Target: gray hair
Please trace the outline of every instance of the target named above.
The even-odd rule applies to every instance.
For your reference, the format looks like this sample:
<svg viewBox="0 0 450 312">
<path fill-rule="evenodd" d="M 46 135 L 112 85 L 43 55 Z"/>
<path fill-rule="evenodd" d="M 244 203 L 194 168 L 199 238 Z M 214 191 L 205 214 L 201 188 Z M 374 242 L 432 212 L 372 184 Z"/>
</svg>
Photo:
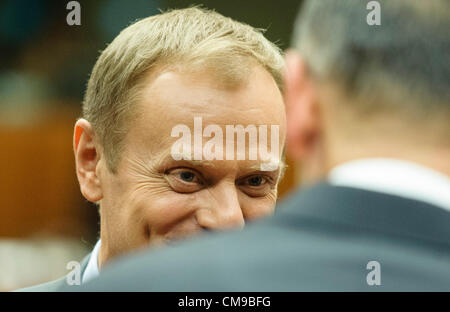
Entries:
<svg viewBox="0 0 450 312">
<path fill-rule="evenodd" d="M 379 0 L 381 11 L 381 25 L 368 25 L 366 18 L 370 11 L 366 7 L 368 1 L 352 0 L 316 0 L 306 1 L 296 22 L 293 39 L 293 45 L 302 55 L 312 77 L 329 81 L 342 87 L 348 95 L 364 99 L 368 97 L 376 101 L 358 101 L 364 111 L 379 109 L 374 107 L 383 103 L 395 104 L 397 108 L 425 112 L 450 110 L 450 0 Z"/>
</svg>

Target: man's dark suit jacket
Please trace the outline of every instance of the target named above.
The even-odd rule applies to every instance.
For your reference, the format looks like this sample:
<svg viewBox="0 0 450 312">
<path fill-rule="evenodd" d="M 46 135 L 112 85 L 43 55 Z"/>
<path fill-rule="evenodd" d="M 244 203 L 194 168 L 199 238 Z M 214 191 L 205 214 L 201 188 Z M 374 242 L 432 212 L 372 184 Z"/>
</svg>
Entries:
<svg viewBox="0 0 450 312">
<path fill-rule="evenodd" d="M 294 195 L 277 209 L 277 213 L 274 217 L 249 225 L 244 231 L 209 235 L 192 242 L 162 250 L 144 252 L 106 268 L 99 278 L 76 289 L 86 291 L 395 291 L 450 291 L 450 212 L 433 205 L 400 197 L 358 189 L 322 184 Z M 371 271 L 366 268 L 369 261 L 377 261 L 380 265 L 381 285 L 368 285 L 366 278 Z"/>
</svg>

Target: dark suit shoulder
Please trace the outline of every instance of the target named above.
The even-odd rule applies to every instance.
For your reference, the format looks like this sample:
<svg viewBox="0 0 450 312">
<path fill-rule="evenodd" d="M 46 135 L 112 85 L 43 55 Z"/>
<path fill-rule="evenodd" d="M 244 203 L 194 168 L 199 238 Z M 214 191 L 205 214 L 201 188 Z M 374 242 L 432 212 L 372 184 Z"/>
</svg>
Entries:
<svg viewBox="0 0 450 312">
<path fill-rule="evenodd" d="M 446 234 L 450 225 L 450 213 L 438 207 L 393 196 L 354 189 L 319 186 L 319 188 L 303 192 L 277 208 L 279 214 L 268 219 L 248 225 L 245 230 L 223 234 L 212 234 L 183 245 L 162 250 L 142 252 L 137 256 L 128 258 L 104 270 L 101 278 L 85 285 L 79 290 L 138 291 L 376 291 L 405 291 L 450 290 L 450 250 Z M 381 286 L 369 286 L 366 279 L 368 273 L 367 264 L 375 260 L 381 265 Z"/>
</svg>

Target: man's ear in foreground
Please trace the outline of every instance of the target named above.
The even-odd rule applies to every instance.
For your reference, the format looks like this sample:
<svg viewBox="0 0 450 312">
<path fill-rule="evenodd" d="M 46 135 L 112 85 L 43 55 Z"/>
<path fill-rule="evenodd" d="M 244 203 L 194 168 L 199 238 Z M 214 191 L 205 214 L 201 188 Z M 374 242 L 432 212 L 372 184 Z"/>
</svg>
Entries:
<svg viewBox="0 0 450 312">
<path fill-rule="evenodd" d="M 91 125 L 86 119 L 79 119 L 75 124 L 74 131 L 73 144 L 77 177 L 79 182 L 82 195 L 89 201 L 96 202 L 102 199 L 103 195 L 100 180 L 98 174 L 99 173 L 98 168 L 100 157 L 99 147 L 94 138 L 94 133 Z"/>
</svg>

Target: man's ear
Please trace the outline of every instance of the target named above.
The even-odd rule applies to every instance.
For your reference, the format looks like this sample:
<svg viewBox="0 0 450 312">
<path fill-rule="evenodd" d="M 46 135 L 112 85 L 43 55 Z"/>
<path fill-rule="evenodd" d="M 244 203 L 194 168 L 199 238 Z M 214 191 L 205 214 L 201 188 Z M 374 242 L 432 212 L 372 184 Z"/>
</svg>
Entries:
<svg viewBox="0 0 450 312">
<path fill-rule="evenodd" d="M 96 202 L 102 199 L 103 195 L 100 180 L 98 176 L 97 166 L 98 166 L 100 155 L 98 147 L 95 143 L 93 130 L 91 125 L 86 119 L 79 119 L 76 123 L 74 129 L 73 145 L 75 158 L 76 170 L 77 177 L 79 182 L 82 195 L 89 201 Z"/>
<path fill-rule="evenodd" d="M 292 159 L 300 160 L 312 152 L 317 142 L 319 130 L 319 122 L 318 109 L 312 82 L 307 75 L 307 71 L 303 60 L 299 53 L 293 50 L 288 50 L 285 57 L 286 63 L 286 69 L 284 79 L 285 87 L 284 96 L 286 105 L 287 117 L 287 152 Z"/>
</svg>

